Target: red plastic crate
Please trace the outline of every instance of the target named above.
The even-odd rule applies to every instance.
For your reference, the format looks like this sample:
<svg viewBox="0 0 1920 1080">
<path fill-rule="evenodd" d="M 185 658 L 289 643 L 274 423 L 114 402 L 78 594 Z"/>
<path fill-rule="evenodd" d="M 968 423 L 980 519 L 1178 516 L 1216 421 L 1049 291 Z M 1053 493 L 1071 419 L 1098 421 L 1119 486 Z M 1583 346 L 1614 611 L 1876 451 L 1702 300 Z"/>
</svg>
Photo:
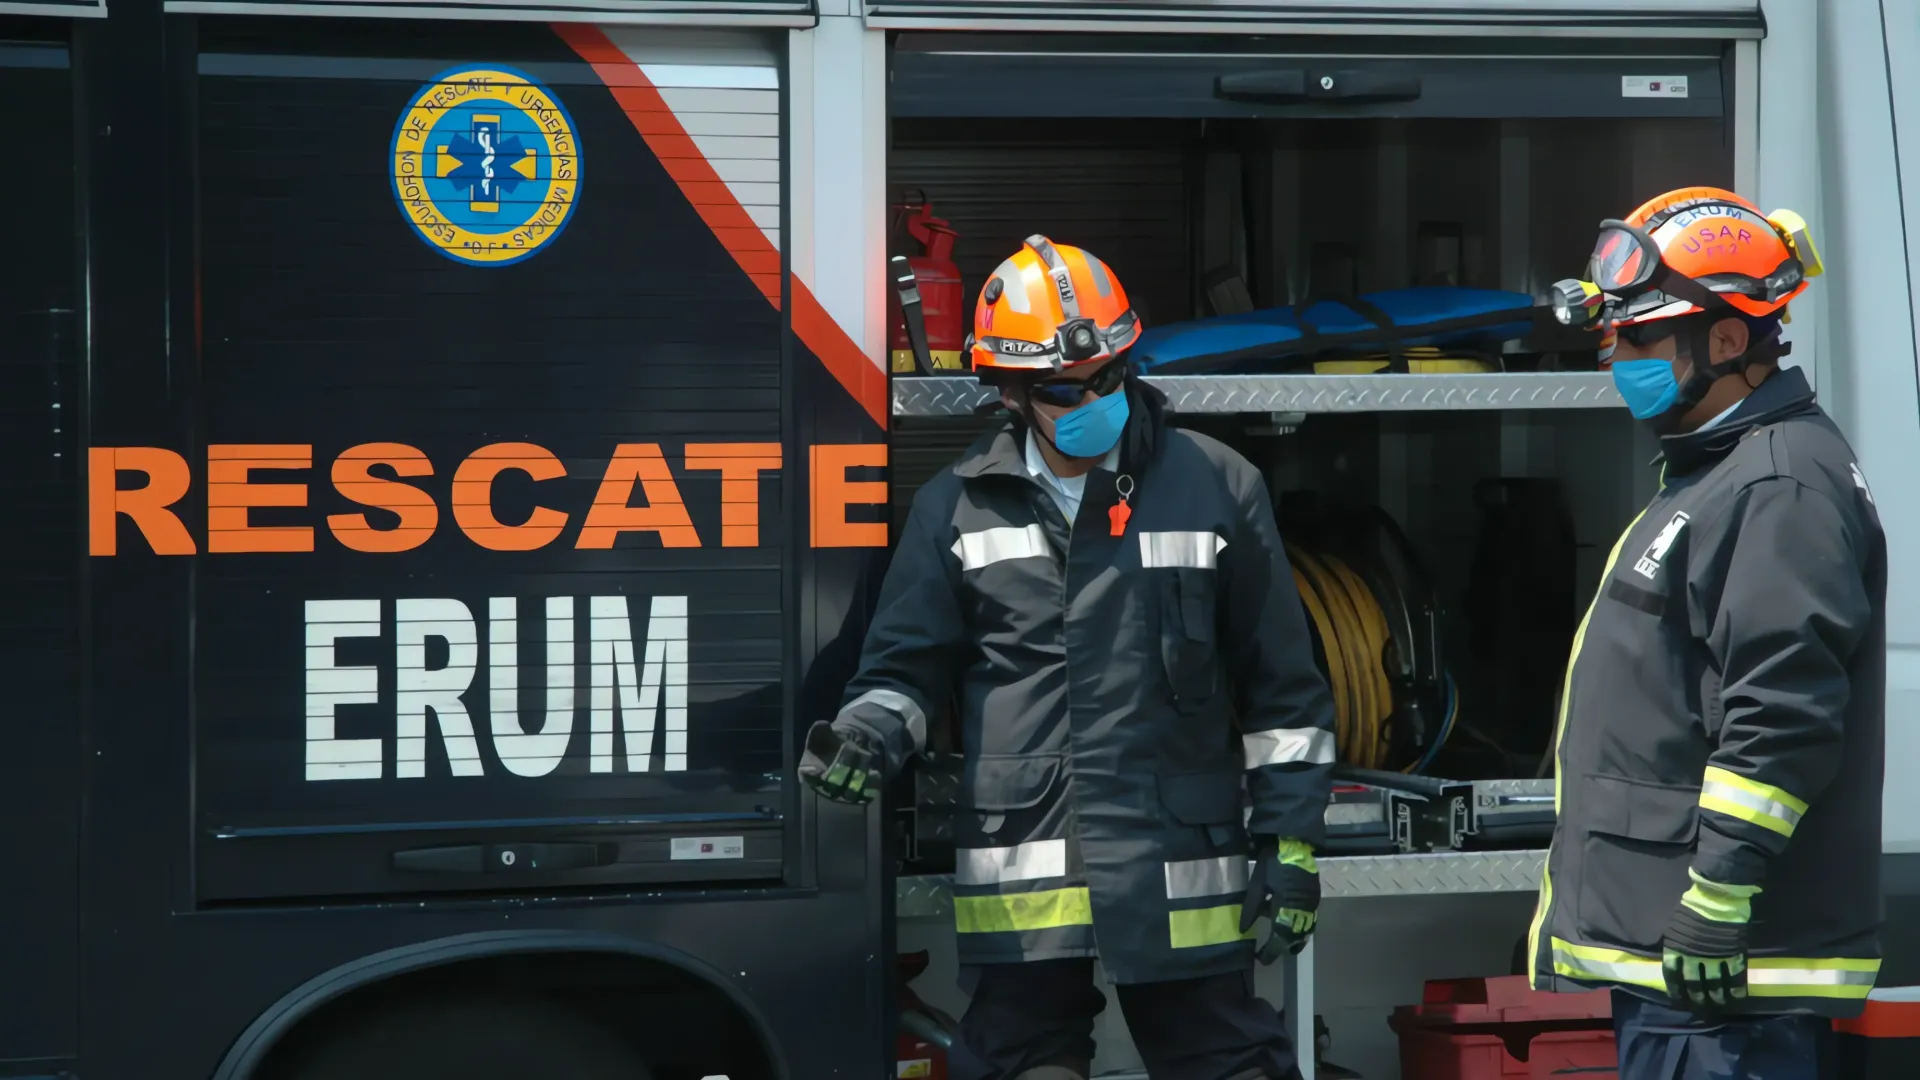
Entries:
<svg viewBox="0 0 1920 1080">
<path fill-rule="evenodd" d="M 1389 1025 L 1400 1037 L 1403 1080 L 1616 1080 L 1617 1061 L 1608 991 L 1549 995 L 1532 991 L 1522 975 L 1485 979 L 1438 980 L 1427 983 L 1421 1005 L 1397 1007 Z"/>
<path fill-rule="evenodd" d="M 1400 1035 L 1402 1080 L 1594 1080 L 1617 1080 L 1617 1058 L 1614 1033 L 1610 1030 L 1542 1032 L 1527 1039 L 1528 1061 L 1521 1061 L 1512 1054 L 1502 1036 L 1485 1034 L 1455 1034 L 1440 1030 L 1404 1032 Z"/>
</svg>

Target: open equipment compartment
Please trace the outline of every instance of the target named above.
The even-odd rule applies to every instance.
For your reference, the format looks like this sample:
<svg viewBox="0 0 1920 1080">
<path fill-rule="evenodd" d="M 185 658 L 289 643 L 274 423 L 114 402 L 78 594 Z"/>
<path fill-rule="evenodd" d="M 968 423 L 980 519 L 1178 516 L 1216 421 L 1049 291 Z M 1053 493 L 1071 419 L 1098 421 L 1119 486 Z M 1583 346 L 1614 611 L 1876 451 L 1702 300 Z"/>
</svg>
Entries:
<svg viewBox="0 0 1920 1080">
<path fill-rule="evenodd" d="M 869 21 L 892 26 L 887 179 L 894 204 L 923 201 L 952 228 L 967 317 L 985 277 L 1032 232 L 1094 251 L 1117 272 L 1148 328 L 1219 313 L 1414 286 L 1449 285 L 1541 296 L 1549 282 L 1581 273 L 1598 222 L 1686 183 L 1735 187 L 1753 136 L 1734 109 L 1737 37 L 1758 37 L 1757 6 L 1705 2 L 1609 21 L 1558 2 L 1504 15 L 1512 24 L 1414 37 L 1354 5 L 1352 33 L 1320 24 L 1297 36 L 1225 36 L 1226 5 L 1033 4 L 1027 32 L 1009 4 L 869 4 Z M 1532 892 L 1551 812 L 1538 796 L 1570 640 L 1620 529 L 1656 488 L 1653 439 L 1623 409 L 1587 338 L 1546 333 L 1506 345 L 1486 374 L 1361 374 L 1294 364 L 1287 373 L 1155 376 L 1177 423 L 1225 440 L 1264 471 L 1288 540 L 1327 543 L 1326 507 L 1385 512 L 1420 565 L 1453 698 L 1429 702 L 1424 740 L 1371 764 L 1471 782 L 1480 832 L 1467 847 L 1514 849 L 1322 860 L 1328 899 Z M 891 461 L 895 523 L 903 521 L 913 493 L 998 418 L 975 412 L 993 396 L 970 375 L 895 375 Z M 1442 935 L 1438 912 L 1385 936 L 1404 973 L 1479 955 L 1493 973 L 1505 968 L 1524 898 L 1478 900 L 1477 916 Z M 897 914 L 905 921 L 945 915 L 940 816 L 951 787 L 923 773 L 910 819 Z M 1372 1076 L 1393 1074 L 1391 1041 L 1341 1022 L 1393 1002 L 1402 989 L 1344 968 L 1324 1007 L 1343 1031 L 1334 1056 Z M 1288 1002 L 1298 1042 L 1311 1042 L 1316 1006 L 1312 959 L 1262 973 L 1263 993 Z M 1365 835 L 1330 854 L 1380 854 L 1378 792 L 1329 810 L 1330 836 Z M 1102 1029 L 1097 1074 L 1140 1067 L 1117 1019 Z M 1285 23 L 1293 9 L 1251 3 L 1231 9 L 1266 30 Z M 943 962 L 948 945 L 931 920 L 905 935 Z M 904 231 L 890 237 L 890 254 L 918 254 Z M 1373 586 L 1381 575 L 1355 550 L 1353 568 Z M 1336 930 L 1327 948 L 1355 948 Z"/>
<path fill-rule="evenodd" d="M 966 314 L 990 271 L 1032 232 L 1093 250 L 1117 271 L 1148 328 L 1245 309 L 1418 286 L 1459 286 L 1538 296 L 1552 280 L 1580 272 L 1597 222 L 1683 183 L 1733 185 L 1731 48 L 1718 41 L 1303 39 L 902 32 L 892 53 L 888 178 L 895 205 L 926 204 L 953 228 Z M 1587 338 L 1547 333 L 1512 342 L 1488 363 L 1502 374 L 1354 374 L 1292 363 L 1286 373 L 1164 377 L 1177 422 L 1222 438 L 1264 469 L 1290 541 L 1377 507 L 1403 531 L 1437 613 L 1436 693 L 1393 752 L 1345 753 L 1349 764 L 1473 779 L 1542 776 L 1565 649 L 1619 527 L 1654 488 L 1651 441 L 1619 406 Z M 995 420 L 971 415 L 990 395 L 968 376 L 895 377 L 894 500 L 899 521 L 916 489 Z M 903 231 L 893 251 L 912 251 Z"/>
</svg>

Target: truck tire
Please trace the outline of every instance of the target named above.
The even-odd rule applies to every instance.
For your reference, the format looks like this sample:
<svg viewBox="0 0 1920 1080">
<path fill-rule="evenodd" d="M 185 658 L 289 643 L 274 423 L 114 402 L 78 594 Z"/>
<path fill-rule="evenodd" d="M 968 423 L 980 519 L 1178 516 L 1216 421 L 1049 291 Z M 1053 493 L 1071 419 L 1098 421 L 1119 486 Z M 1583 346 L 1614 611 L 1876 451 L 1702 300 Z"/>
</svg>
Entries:
<svg viewBox="0 0 1920 1080">
<path fill-rule="evenodd" d="M 564 1006 L 534 998 L 421 1001 L 383 1010 L 315 1036 L 310 1044 L 297 1048 L 285 1067 L 271 1071 L 271 1080 L 554 1080 L 652 1080 L 643 1060 L 616 1033 Z"/>
</svg>

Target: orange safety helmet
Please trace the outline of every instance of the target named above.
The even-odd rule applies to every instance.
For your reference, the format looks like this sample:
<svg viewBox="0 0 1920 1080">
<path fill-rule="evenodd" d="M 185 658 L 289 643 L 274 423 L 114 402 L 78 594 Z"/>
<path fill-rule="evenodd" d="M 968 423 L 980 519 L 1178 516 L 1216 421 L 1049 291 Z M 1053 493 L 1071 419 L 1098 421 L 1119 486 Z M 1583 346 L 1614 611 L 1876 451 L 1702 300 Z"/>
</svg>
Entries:
<svg viewBox="0 0 1920 1080">
<path fill-rule="evenodd" d="M 1009 373 L 1052 373 L 1121 354 L 1138 340 L 1142 328 L 1116 275 L 1092 253 L 1073 246 L 1055 244 L 1043 235 L 1028 236 L 1022 248 L 999 265 L 983 286 L 976 305 L 970 351 L 973 368 L 985 381 Z"/>
<path fill-rule="evenodd" d="M 1624 221 L 1605 220 L 1588 267 L 1588 281 L 1606 296 L 1613 326 L 1628 326 L 1726 307 L 1751 318 L 1785 315 L 1787 306 L 1823 270 L 1804 220 L 1790 210 L 1763 214 L 1753 203 L 1723 188 L 1696 186 L 1670 191 L 1644 203 Z M 1592 297 L 1590 306 L 1598 308 L 1601 297 Z"/>
</svg>

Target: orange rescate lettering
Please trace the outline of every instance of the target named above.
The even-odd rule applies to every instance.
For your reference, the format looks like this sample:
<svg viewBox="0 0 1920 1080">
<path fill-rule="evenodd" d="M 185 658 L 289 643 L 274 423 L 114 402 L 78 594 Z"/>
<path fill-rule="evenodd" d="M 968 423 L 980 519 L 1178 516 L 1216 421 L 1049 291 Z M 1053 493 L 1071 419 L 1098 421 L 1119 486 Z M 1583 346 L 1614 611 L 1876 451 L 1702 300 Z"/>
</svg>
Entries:
<svg viewBox="0 0 1920 1080">
<path fill-rule="evenodd" d="M 887 445 L 880 443 L 867 444 L 821 444 L 810 447 L 811 505 L 810 540 L 812 547 L 885 547 L 888 541 L 886 522 L 849 522 L 846 509 L 853 504 L 874 505 L 887 503 L 887 484 L 876 481 L 853 482 L 846 479 L 848 468 L 885 466 L 887 459 Z"/>
<path fill-rule="evenodd" d="M 700 541 L 657 443 L 617 445 L 575 544 L 578 549 L 611 549 L 618 534 L 624 531 L 657 531 L 664 547 L 700 547 Z M 629 505 L 636 479 L 640 484 L 648 504 L 637 507 Z"/>
<path fill-rule="evenodd" d="M 777 443 L 722 443 L 718 444 L 688 444 L 685 449 L 686 469 L 691 470 L 718 470 L 721 476 L 722 547 L 754 547 L 759 545 L 759 477 L 762 472 L 780 470 L 782 462 L 781 446 Z"/>
<path fill-rule="evenodd" d="M 451 506 L 455 522 L 475 543 L 495 551 L 525 551 L 538 549 L 553 541 L 565 527 L 569 516 L 562 512 L 537 505 L 524 523 L 516 526 L 504 525 L 494 517 L 491 500 L 491 487 L 496 475 L 509 470 L 521 470 L 537 481 L 565 477 L 565 467 L 548 449 L 530 443 L 496 443 L 477 449 L 458 466 L 452 482 Z"/>
<path fill-rule="evenodd" d="M 250 484 L 249 473 L 255 469 L 310 469 L 313 451 L 310 445 L 266 444 L 209 445 L 207 449 L 208 549 L 209 553 L 270 552 L 310 552 L 315 548 L 311 526 L 254 526 L 249 523 L 250 507 L 304 507 L 309 503 L 306 483 Z"/>
<path fill-rule="evenodd" d="M 191 483 L 190 469 L 182 455 L 166 449 L 147 447 L 90 447 L 89 452 L 89 551 L 94 556 L 117 555 L 118 516 L 124 514 L 131 519 L 151 549 L 159 555 L 194 555 L 196 546 L 180 518 L 168 508 L 184 496 Z M 143 471 L 149 480 L 143 488 L 117 489 L 119 471 Z"/>
<path fill-rule="evenodd" d="M 348 549 L 371 553 L 391 553 L 411 550 L 426 542 L 437 528 L 438 508 L 429 494 L 411 485 L 373 475 L 372 466 L 385 464 L 398 477 L 431 477 L 434 468 L 425 454 L 415 447 L 397 443 L 365 443 L 347 449 L 336 458 L 331 467 L 331 479 L 339 493 L 357 503 L 398 514 L 400 524 L 390 529 L 375 529 L 364 513 L 333 514 L 326 521 L 335 538 Z"/>
</svg>

